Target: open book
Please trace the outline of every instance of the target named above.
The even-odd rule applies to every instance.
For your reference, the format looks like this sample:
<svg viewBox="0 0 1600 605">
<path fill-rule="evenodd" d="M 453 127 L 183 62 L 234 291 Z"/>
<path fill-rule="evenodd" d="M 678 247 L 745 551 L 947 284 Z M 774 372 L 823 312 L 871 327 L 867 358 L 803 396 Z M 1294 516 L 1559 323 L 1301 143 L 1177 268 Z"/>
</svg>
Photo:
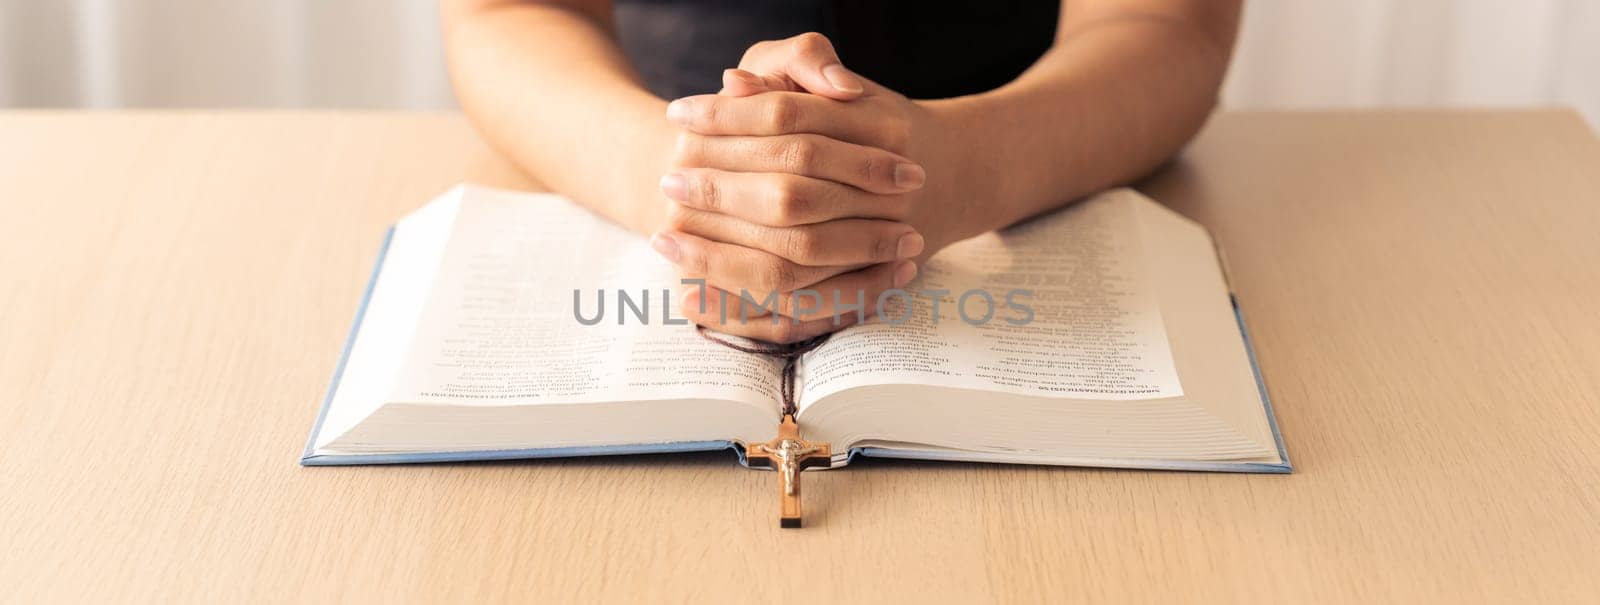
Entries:
<svg viewBox="0 0 1600 605">
<path fill-rule="evenodd" d="M 885 316 L 843 330 L 797 361 L 796 417 L 807 440 L 831 442 L 835 467 L 858 455 L 963 461 L 1284 473 L 1291 469 L 1213 244 L 1203 228 L 1129 189 L 1107 192 L 1015 227 L 956 244 L 933 257 Z M 733 449 L 771 439 L 780 420 L 780 362 L 710 343 L 683 321 L 675 293 L 684 287 L 644 240 L 558 197 L 460 186 L 407 216 L 391 230 L 302 462 L 309 465 L 422 462 Z"/>
</svg>

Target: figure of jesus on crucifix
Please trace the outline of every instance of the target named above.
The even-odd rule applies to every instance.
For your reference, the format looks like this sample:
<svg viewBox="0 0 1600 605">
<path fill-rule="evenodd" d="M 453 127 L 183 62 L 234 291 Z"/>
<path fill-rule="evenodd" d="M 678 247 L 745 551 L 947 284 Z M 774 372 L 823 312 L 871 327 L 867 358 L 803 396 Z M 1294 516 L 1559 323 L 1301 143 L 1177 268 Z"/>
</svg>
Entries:
<svg viewBox="0 0 1600 605">
<path fill-rule="evenodd" d="M 788 528 L 801 526 L 799 471 L 805 468 L 817 466 L 827 466 L 831 464 L 831 449 L 829 444 L 808 442 L 799 437 L 798 428 L 791 416 L 785 416 L 778 438 L 766 443 L 752 443 L 747 446 L 747 458 L 752 466 L 770 466 L 781 474 L 781 501 L 780 526 Z"/>
<path fill-rule="evenodd" d="M 784 490 L 786 495 L 794 495 L 796 487 L 796 474 L 799 469 L 799 463 L 806 456 L 820 451 L 821 447 L 807 444 L 803 445 L 804 442 L 788 439 L 782 439 L 776 451 L 770 451 L 775 457 L 783 475 Z"/>
</svg>

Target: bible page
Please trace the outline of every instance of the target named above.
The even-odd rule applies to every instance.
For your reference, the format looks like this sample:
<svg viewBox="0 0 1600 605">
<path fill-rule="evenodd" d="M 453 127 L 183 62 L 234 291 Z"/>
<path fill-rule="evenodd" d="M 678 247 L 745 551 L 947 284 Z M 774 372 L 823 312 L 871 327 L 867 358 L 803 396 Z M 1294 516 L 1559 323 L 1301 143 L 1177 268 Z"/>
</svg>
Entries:
<svg viewBox="0 0 1600 605">
<path fill-rule="evenodd" d="M 777 411 L 779 366 L 772 360 L 731 350 L 701 338 L 676 308 L 674 270 L 640 238 L 555 195 L 515 193 L 465 186 L 458 217 L 414 340 L 409 345 L 406 368 L 389 402 L 468 405 L 556 404 L 687 399 L 735 400 Z"/>
<path fill-rule="evenodd" d="M 1135 400 L 1177 397 L 1183 395 L 1157 298 L 1148 280 L 1134 204 L 1138 194 L 1119 189 L 1002 231 L 961 242 L 936 254 L 907 288 L 908 297 L 887 297 L 882 316 L 839 333 L 803 358 L 801 406 L 851 387 L 894 384 L 932 385 L 1043 397 L 1106 400 Z"/>
</svg>

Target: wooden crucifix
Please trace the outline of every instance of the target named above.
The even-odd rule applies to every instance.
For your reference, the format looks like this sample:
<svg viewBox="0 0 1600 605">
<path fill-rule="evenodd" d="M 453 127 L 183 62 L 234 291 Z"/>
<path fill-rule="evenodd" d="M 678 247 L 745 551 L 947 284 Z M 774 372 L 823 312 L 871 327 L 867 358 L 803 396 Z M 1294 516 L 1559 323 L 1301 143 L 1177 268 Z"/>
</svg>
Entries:
<svg viewBox="0 0 1600 605">
<path fill-rule="evenodd" d="M 829 444 L 808 442 L 800 438 L 798 427 L 792 414 L 785 414 L 779 428 L 778 437 L 766 443 L 754 443 L 747 446 L 747 460 L 752 467 L 771 467 L 780 474 L 780 528 L 797 528 L 802 527 L 799 474 L 802 469 L 814 467 L 826 467 L 831 465 L 831 449 Z"/>
</svg>

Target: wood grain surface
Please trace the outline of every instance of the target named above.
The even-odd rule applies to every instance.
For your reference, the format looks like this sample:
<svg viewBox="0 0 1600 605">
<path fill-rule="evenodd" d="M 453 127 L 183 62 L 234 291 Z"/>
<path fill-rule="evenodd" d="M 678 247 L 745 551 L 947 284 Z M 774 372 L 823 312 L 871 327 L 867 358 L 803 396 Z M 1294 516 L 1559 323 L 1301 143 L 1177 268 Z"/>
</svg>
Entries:
<svg viewBox="0 0 1600 605">
<path fill-rule="evenodd" d="M 378 467 L 304 468 L 296 464 L 386 225 L 457 181 L 534 188 L 484 146 L 457 114 L 0 112 L 0 601 L 579 601 L 1142 601 L 1596 601 L 1600 595 L 1600 142 L 1573 113 L 1533 112 L 1284 113 L 1219 115 L 1184 156 L 1140 188 L 1214 230 L 1226 253 L 1297 474 L 1266 476 L 874 461 L 807 477 L 807 528 L 781 531 L 773 521 L 771 474 L 739 469 L 730 454 Z"/>
</svg>

